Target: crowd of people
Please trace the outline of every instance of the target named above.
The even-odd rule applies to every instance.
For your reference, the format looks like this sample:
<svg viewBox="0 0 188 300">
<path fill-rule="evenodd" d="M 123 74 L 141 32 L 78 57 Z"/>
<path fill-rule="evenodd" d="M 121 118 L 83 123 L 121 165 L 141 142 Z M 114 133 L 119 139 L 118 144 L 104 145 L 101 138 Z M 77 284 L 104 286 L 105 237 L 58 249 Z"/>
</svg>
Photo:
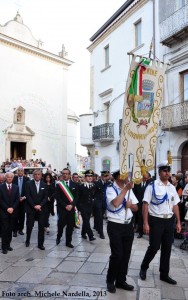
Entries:
<svg viewBox="0 0 188 300">
<path fill-rule="evenodd" d="M 17 167 L 17 170 L 13 172 L 0 173 L 0 217 L 2 244 L 2 252 L 5 254 L 12 249 L 10 245 L 12 237 L 17 237 L 17 234 L 24 235 L 24 227 L 26 222 L 26 233 L 25 246 L 29 247 L 33 227 L 36 220 L 38 221 L 38 248 L 44 251 L 44 232 L 50 233 L 50 217 L 55 215 L 54 205 L 56 204 L 58 218 L 57 227 L 58 228 L 56 242 L 57 246 L 60 243 L 64 227 L 66 227 L 66 246 L 72 248 L 72 235 L 74 227 L 78 227 L 74 218 L 81 214 L 83 223 L 81 233 L 82 238 L 92 241 L 96 239 L 90 225 L 90 216 L 94 215 L 94 228 L 98 233 L 101 239 L 105 238 L 103 231 L 104 199 L 105 183 L 110 177 L 110 172 L 101 172 L 101 179 L 94 182 L 94 172 L 88 169 L 83 176 L 79 176 L 76 172 L 71 175 L 71 171 L 65 167 L 58 176 L 52 173 L 49 168 L 44 175 L 41 169 L 35 169 L 32 174 L 31 178 L 24 173 L 24 167 L 19 165 L 12 165 L 13 169 Z"/>
<path fill-rule="evenodd" d="M 173 242 L 174 232 L 180 233 L 185 222 L 188 201 L 188 174 L 170 174 L 171 169 L 167 162 L 158 165 L 159 178 L 154 180 L 149 172 L 145 172 L 141 183 L 135 184 L 120 176 L 120 170 L 114 171 L 112 175 L 107 171 L 101 171 L 100 177 L 88 168 L 81 177 L 77 172 L 71 174 L 70 168 L 65 168 L 57 175 L 53 174 L 51 168 L 47 168 L 47 172 L 44 175 L 41 169 L 35 169 L 31 178 L 25 174 L 23 165 L 18 165 L 19 161 L 12 161 L 11 168 L 18 168 L 14 173 L 9 170 L 5 173 L 0 173 L 0 224 L 2 243 L 2 253 L 6 254 L 13 250 L 11 246 L 12 236 L 16 238 L 18 234 L 25 236 L 25 247 L 30 247 L 30 241 L 35 221 L 38 221 L 38 249 L 44 250 L 45 235 L 50 233 L 50 216 L 54 216 L 57 211 L 57 228 L 56 245 L 60 245 L 65 228 L 65 245 L 73 249 L 72 238 L 74 227 L 78 228 L 78 221 L 80 213 L 82 221 L 81 236 L 83 240 L 95 241 L 97 237 L 104 240 L 103 220 L 107 217 L 107 230 L 111 252 L 106 280 L 107 284 L 107 290 L 111 293 L 115 293 L 117 288 L 132 291 L 134 287 L 126 282 L 128 267 L 135 231 L 138 231 L 138 238 L 142 238 L 144 234 L 149 234 L 149 246 L 141 264 L 140 273 L 141 280 L 146 280 L 146 274 L 150 263 L 160 248 L 161 254 L 159 270 L 160 274 L 160 279 L 170 284 L 176 284 L 176 281 L 169 276 L 171 247 Z M 37 160 L 34 167 L 41 167 L 43 160 Z M 91 216 L 93 216 L 94 228 L 90 225 Z"/>
</svg>

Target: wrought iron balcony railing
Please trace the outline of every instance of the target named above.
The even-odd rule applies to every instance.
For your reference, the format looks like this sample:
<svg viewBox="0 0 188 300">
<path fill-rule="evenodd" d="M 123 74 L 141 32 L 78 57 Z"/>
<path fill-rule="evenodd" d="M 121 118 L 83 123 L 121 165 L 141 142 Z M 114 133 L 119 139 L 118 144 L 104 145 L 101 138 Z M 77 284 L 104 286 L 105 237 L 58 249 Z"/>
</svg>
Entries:
<svg viewBox="0 0 188 300">
<path fill-rule="evenodd" d="M 165 45 L 169 45 L 169 46 L 176 41 L 177 43 L 178 38 L 181 39 L 184 37 L 188 35 L 188 33 L 186 29 L 188 28 L 188 4 L 187 4 L 183 6 L 183 7 L 176 11 L 170 16 L 162 22 L 161 22 L 159 26 L 160 28 L 160 41 Z"/>
<path fill-rule="evenodd" d="M 93 141 L 105 142 L 106 141 L 113 141 L 114 139 L 114 123 L 104 123 L 104 124 L 96 126 L 93 127 L 92 137 Z"/>
<path fill-rule="evenodd" d="M 172 105 L 162 108 L 161 113 L 161 128 L 162 130 L 166 130 L 170 129 L 172 130 L 187 129 L 188 127 L 188 102 L 184 102 L 173 105 Z"/>
</svg>

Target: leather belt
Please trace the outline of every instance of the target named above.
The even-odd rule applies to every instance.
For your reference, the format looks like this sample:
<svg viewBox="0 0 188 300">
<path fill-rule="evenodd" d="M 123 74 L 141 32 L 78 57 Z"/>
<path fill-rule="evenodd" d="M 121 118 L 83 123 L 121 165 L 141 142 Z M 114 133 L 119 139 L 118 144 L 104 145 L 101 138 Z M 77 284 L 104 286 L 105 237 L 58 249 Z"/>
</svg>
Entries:
<svg viewBox="0 0 188 300">
<path fill-rule="evenodd" d="M 132 218 L 130 218 L 126 220 L 121 220 L 109 217 L 108 216 L 108 221 L 121 224 L 129 224 L 131 222 Z"/>
</svg>

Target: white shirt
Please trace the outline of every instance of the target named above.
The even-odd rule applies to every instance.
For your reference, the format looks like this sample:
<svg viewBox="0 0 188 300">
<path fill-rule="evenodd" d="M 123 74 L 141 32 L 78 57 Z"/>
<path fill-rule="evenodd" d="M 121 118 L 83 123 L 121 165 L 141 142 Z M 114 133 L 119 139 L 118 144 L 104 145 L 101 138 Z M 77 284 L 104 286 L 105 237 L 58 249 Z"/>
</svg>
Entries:
<svg viewBox="0 0 188 300">
<path fill-rule="evenodd" d="M 114 213 L 107 210 L 107 217 L 123 221 L 132 218 L 133 214 L 130 208 L 127 209 L 123 207 L 118 213 Z M 110 210 L 117 211 L 122 205 L 122 204 L 118 207 L 117 208 L 111 203 L 117 196 L 117 194 L 112 186 L 108 186 L 106 192 L 106 196 L 107 206 L 108 206 Z M 133 205 L 138 203 L 138 201 L 134 194 L 132 190 L 130 190 L 130 199 Z M 118 183 L 114 182 L 114 185 L 118 192 L 118 196 L 122 190 L 117 184 Z M 128 195 L 129 191 L 128 191 L 125 196 L 126 200 L 128 197 Z"/>
<path fill-rule="evenodd" d="M 156 202 L 157 202 L 154 196 L 153 195 L 153 189 L 152 184 L 149 184 L 146 189 L 144 195 L 143 201 L 148 203 L 149 205 L 148 210 L 150 215 L 154 216 L 158 216 L 166 214 L 171 215 L 173 215 L 173 206 L 179 203 L 180 199 L 174 186 L 169 182 L 165 186 L 164 183 L 159 179 L 158 179 L 154 181 L 154 183 L 155 193 L 157 198 L 161 199 L 165 196 L 166 192 L 168 196 L 168 199 L 163 202 L 162 204 L 156 205 L 152 204 L 151 201 Z"/>
<path fill-rule="evenodd" d="M 183 190 L 182 195 L 184 196 L 188 196 L 188 183 L 187 183 Z"/>
</svg>

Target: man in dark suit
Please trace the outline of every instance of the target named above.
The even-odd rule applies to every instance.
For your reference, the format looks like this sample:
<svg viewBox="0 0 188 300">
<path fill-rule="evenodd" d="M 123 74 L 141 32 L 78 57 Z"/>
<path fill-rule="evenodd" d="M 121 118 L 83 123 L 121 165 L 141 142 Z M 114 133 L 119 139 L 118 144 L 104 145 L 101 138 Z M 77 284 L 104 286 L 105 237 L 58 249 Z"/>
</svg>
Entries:
<svg viewBox="0 0 188 300">
<path fill-rule="evenodd" d="M 72 235 L 75 222 L 75 207 L 77 203 L 78 197 L 78 185 L 70 179 L 71 177 L 71 173 L 69 169 L 65 167 L 62 171 L 62 176 L 60 176 L 59 181 L 56 186 L 55 199 L 56 197 L 57 204 L 58 224 L 58 229 L 56 242 L 57 246 L 60 242 L 63 232 L 64 227 L 66 226 L 66 246 L 70 248 L 74 248 L 75 247 L 71 244 L 72 240 Z"/>
<path fill-rule="evenodd" d="M 97 181 L 95 181 L 96 190 L 96 194 L 93 205 L 94 224 L 94 229 L 96 229 L 99 234 L 101 239 L 104 239 L 105 237 L 103 231 L 103 217 L 105 197 L 106 190 L 108 183 L 109 178 L 110 176 L 110 172 L 108 171 L 101 171 L 101 179 L 100 179 Z"/>
<path fill-rule="evenodd" d="M 48 200 L 47 187 L 45 183 L 41 180 L 42 176 L 42 174 L 41 170 L 34 170 L 33 175 L 34 179 L 26 183 L 26 213 L 27 219 L 26 224 L 27 228 L 26 233 L 26 240 L 25 244 L 28 248 L 30 244 L 30 239 L 35 220 L 39 221 L 38 222 L 38 248 L 42 250 L 45 250 L 44 243 L 44 230 L 47 212 L 47 210 L 46 205 Z"/>
<path fill-rule="evenodd" d="M 143 223 L 142 208 L 143 202 L 142 202 L 145 190 L 147 186 L 151 181 L 150 177 L 151 177 L 149 172 L 145 171 L 147 172 L 143 175 L 142 182 L 139 184 L 135 184 L 133 190 L 134 193 L 139 202 L 138 206 L 138 210 L 135 214 L 135 219 L 136 219 L 138 235 L 137 238 L 142 238 L 143 234 L 144 234 L 143 229 Z"/>
<path fill-rule="evenodd" d="M 19 167 L 18 170 L 18 176 L 14 176 L 13 183 L 17 185 L 19 188 L 20 199 L 17 211 L 17 214 L 15 219 L 15 223 L 13 229 L 13 236 L 16 237 L 17 235 L 17 231 L 20 235 L 24 235 L 23 231 L 24 227 L 25 217 L 25 208 L 26 190 L 26 182 L 29 181 L 29 178 L 25 176 L 24 175 L 24 169 L 21 167 Z"/>
<path fill-rule="evenodd" d="M 18 206 L 19 202 L 19 191 L 18 186 L 17 186 L 11 182 L 13 181 L 14 174 L 8 171 L 5 175 L 5 183 L 1 184 L 0 187 L 0 213 L 2 228 L 2 253 L 6 255 L 8 251 L 12 251 L 13 250 L 11 246 L 10 245 L 12 238 L 12 232 L 14 221 L 16 210 Z"/>
</svg>

